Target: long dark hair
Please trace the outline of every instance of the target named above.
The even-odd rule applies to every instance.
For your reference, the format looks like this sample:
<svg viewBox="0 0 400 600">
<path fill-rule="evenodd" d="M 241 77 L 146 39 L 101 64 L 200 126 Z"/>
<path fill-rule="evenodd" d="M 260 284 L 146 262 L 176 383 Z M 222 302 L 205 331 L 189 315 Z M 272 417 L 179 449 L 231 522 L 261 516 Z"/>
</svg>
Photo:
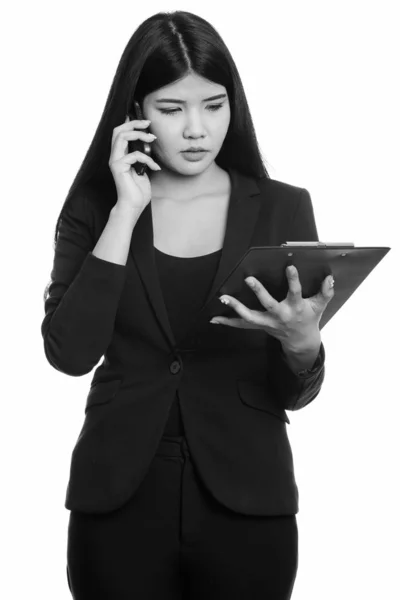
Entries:
<svg viewBox="0 0 400 600">
<path fill-rule="evenodd" d="M 216 29 L 204 19 L 192 13 L 180 10 L 171 12 L 160 12 L 148 18 L 136 29 L 124 50 L 118 65 L 97 130 L 79 170 L 70 188 L 57 221 L 54 237 L 54 249 L 57 242 L 60 221 L 64 210 L 70 198 L 84 186 L 103 191 L 109 189 L 110 211 L 117 199 L 113 177 L 108 165 L 110 154 L 113 129 L 124 122 L 128 111 L 133 111 L 133 97 L 142 106 L 144 96 L 179 80 L 191 72 L 227 88 L 231 114 L 229 127 L 223 144 L 215 161 L 217 165 L 226 170 L 230 167 L 255 178 L 269 178 L 258 143 L 242 83 L 234 61 L 227 47 Z"/>
</svg>

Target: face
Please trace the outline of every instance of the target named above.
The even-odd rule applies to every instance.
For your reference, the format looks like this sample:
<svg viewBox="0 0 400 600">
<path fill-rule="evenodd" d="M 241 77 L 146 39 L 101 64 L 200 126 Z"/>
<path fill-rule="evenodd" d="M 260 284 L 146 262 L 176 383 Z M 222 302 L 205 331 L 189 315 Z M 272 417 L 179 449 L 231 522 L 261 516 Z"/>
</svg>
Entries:
<svg viewBox="0 0 400 600">
<path fill-rule="evenodd" d="M 149 130 L 157 136 L 156 140 L 151 143 L 152 155 L 155 161 L 159 163 L 163 170 L 152 174 L 158 176 L 164 173 L 178 177 L 182 175 L 197 175 L 203 172 L 213 164 L 226 136 L 230 120 L 230 109 L 228 95 L 225 87 L 193 74 L 190 74 L 180 81 L 164 87 L 144 97 L 143 110 L 144 118 L 151 120 Z M 195 159 L 181 152 L 191 147 L 203 147 L 208 151 L 203 154 L 195 155 Z M 207 99 L 224 93 L 224 97 L 212 100 Z"/>
</svg>

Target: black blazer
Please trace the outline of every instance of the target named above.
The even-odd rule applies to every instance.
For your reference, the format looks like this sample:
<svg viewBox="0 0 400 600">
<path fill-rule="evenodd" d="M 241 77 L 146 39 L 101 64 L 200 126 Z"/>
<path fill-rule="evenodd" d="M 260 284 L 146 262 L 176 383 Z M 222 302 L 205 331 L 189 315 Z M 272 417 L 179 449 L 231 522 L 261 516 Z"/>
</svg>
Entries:
<svg viewBox="0 0 400 600">
<path fill-rule="evenodd" d="M 318 396 L 324 377 L 324 347 L 321 343 L 319 358 L 322 364 L 313 375 L 301 376 L 293 373 L 286 361 L 279 341 L 262 331 L 210 324 L 209 303 L 227 275 L 250 245 L 279 245 L 289 240 L 318 241 L 311 199 L 307 190 L 271 179 L 255 179 L 228 168 L 232 187 L 221 260 L 206 302 L 195 316 L 183 339 L 175 340 L 169 323 L 155 264 L 151 206 L 147 204 L 134 228 L 127 265 L 119 265 L 96 257 L 91 253 L 108 220 L 110 208 L 102 194 L 86 189 L 72 198 L 62 222 L 55 252 L 49 294 L 45 302 L 45 315 L 41 328 L 47 360 L 56 369 L 72 377 L 87 374 L 105 357 L 95 370 L 86 402 L 84 423 L 72 453 L 65 508 L 98 514 L 113 510 L 128 501 L 145 477 L 163 433 L 171 404 L 178 391 L 186 438 L 194 463 L 203 482 L 218 501 L 236 512 L 249 515 L 294 514 L 298 512 L 298 490 L 295 479 L 292 454 L 286 428 L 289 421 L 285 410 L 300 410 Z"/>
</svg>

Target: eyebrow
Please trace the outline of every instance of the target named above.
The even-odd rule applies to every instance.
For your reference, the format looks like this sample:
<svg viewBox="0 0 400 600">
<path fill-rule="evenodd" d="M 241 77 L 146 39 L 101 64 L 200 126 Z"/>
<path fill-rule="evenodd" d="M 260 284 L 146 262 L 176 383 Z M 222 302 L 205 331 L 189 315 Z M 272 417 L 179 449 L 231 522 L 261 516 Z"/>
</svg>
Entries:
<svg viewBox="0 0 400 600">
<path fill-rule="evenodd" d="M 164 98 L 156 100 L 157 103 L 165 103 L 170 102 L 182 104 L 186 104 L 186 101 L 185 101 L 178 99 L 167 98 Z M 205 102 L 219 99 L 226 98 L 228 94 L 220 94 L 202 100 Z"/>
</svg>

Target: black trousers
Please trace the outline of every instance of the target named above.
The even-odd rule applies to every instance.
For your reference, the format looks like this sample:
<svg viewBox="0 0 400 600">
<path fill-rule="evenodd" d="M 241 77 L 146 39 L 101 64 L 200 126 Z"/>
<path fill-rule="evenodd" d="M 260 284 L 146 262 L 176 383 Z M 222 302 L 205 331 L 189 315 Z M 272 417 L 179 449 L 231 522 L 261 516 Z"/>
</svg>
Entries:
<svg viewBox="0 0 400 600">
<path fill-rule="evenodd" d="M 74 600 L 215 600 L 290 600 L 298 566 L 298 533 L 296 515 L 270 516 L 250 516 L 239 514 L 219 504 L 206 489 L 194 468 L 185 437 L 163 437 L 143 482 L 128 503 L 113 512 L 95 515 L 71 510 L 68 529 L 67 572 L 71 592 Z"/>
</svg>

